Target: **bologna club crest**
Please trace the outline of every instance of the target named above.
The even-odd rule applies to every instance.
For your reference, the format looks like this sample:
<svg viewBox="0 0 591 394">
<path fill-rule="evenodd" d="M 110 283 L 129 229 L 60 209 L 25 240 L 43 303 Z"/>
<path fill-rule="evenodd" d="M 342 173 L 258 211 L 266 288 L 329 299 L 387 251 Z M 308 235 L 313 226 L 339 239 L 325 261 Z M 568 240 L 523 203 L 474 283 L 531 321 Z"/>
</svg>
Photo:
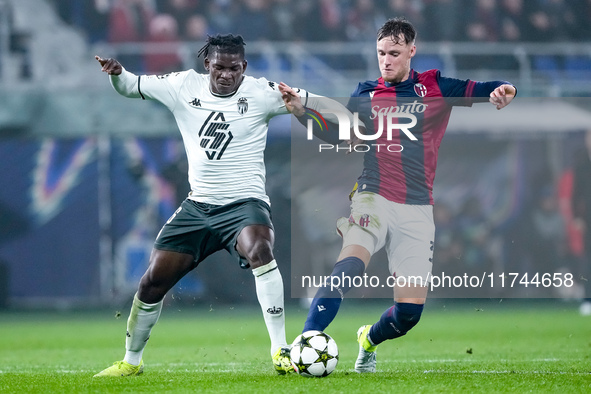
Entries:
<svg viewBox="0 0 591 394">
<path fill-rule="evenodd" d="M 370 223 L 370 218 L 368 214 L 364 214 L 360 217 L 359 221 L 359 225 L 362 227 L 368 227 Z"/>
<path fill-rule="evenodd" d="M 418 83 L 414 85 L 414 90 L 416 94 L 420 97 L 425 97 L 427 93 L 427 88 L 422 84 Z"/>
<path fill-rule="evenodd" d="M 238 112 L 242 115 L 243 115 L 247 112 L 248 108 L 248 103 L 246 98 L 245 97 L 241 97 L 240 99 L 239 97 L 237 104 L 238 108 Z"/>
</svg>

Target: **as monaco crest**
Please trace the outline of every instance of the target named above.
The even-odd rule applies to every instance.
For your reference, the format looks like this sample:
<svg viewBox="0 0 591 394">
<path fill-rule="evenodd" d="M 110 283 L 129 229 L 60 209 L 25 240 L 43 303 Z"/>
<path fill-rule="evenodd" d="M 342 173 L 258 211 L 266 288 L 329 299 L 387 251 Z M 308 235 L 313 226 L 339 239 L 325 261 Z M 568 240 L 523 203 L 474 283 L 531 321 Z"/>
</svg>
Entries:
<svg viewBox="0 0 591 394">
<path fill-rule="evenodd" d="M 427 93 L 427 88 L 422 84 L 418 83 L 414 85 L 414 90 L 416 94 L 420 97 L 425 97 Z"/>
<path fill-rule="evenodd" d="M 238 108 L 238 112 L 242 115 L 243 115 L 247 112 L 248 108 L 248 103 L 246 98 L 245 97 L 241 97 L 240 99 L 239 97 L 237 104 Z"/>
</svg>

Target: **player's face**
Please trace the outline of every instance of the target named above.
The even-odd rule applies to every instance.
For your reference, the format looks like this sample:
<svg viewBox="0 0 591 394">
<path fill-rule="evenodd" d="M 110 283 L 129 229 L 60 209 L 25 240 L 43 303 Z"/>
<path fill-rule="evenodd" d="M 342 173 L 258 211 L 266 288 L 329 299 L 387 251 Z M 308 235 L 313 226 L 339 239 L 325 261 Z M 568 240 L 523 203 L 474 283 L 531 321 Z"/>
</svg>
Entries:
<svg viewBox="0 0 591 394">
<path fill-rule="evenodd" d="M 210 88 L 213 93 L 223 95 L 227 95 L 232 93 L 237 90 L 243 78 L 243 74 L 247 66 L 246 60 L 239 54 L 221 53 L 215 51 L 207 56 L 204 62 L 205 68 L 209 71 L 210 79 Z"/>
<path fill-rule="evenodd" d="M 410 64 L 411 58 L 416 54 L 416 46 L 411 43 L 406 44 L 402 35 L 396 43 L 390 36 L 377 41 L 377 53 L 380 71 L 383 79 L 390 83 L 398 83 L 408 79 L 408 75 L 410 71 Z"/>
</svg>

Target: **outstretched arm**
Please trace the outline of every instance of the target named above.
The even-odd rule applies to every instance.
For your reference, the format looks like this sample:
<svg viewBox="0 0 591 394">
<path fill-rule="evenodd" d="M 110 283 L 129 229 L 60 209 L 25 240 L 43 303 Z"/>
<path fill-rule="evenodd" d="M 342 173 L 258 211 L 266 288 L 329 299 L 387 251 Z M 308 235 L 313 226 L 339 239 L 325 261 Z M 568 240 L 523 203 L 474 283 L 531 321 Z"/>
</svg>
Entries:
<svg viewBox="0 0 591 394">
<path fill-rule="evenodd" d="M 288 111 L 293 114 L 302 125 L 307 126 L 306 107 L 302 104 L 300 95 L 292 88 L 283 82 L 278 85 L 279 90 L 282 94 L 282 98 Z M 318 134 L 321 130 L 313 124 L 313 132 L 316 136 L 329 143 L 339 143 L 338 136 L 338 124 L 334 124 L 327 120 L 326 125 L 328 129 L 322 134 Z M 328 133 L 329 130 L 333 130 L 333 133 Z"/>
<path fill-rule="evenodd" d="M 109 75 L 111 84 L 116 91 L 123 96 L 130 98 L 143 98 L 139 91 L 138 84 L 138 76 L 125 70 L 121 64 L 116 59 L 110 58 L 105 59 L 95 55 L 95 59 L 99 62 L 102 67 L 101 71 L 105 72 Z"/>
<path fill-rule="evenodd" d="M 353 116 L 347 108 L 336 100 L 312 94 L 308 92 L 306 100 L 306 107 L 302 104 L 300 96 L 296 91 L 282 82 L 278 86 L 287 110 L 292 113 L 301 124 L 306 126 L 310 117 L 304 115 L 308 114 L 314 118 L 322 111 L 322 121 L 327 129 L 323 128 L 318 121 L 313 123 L 313 132 L 315 136 L 326 142 L 333 144 L 338 144 L 342 142 L 339 135 L 339 121 L 336 113 L 346 115 L 349 119 L 349 123 L 352 128 L 353 122 Z M 360 128 L 364 127 L 361 122 Z M 348 141 L 349 145 L 354 142 Z"/>
<path fill-rule="evenodd" d="M 177 102 L 178 96 L 178 92 L 183 84 L 184 80 L 188 74 L 185 72 L 173 73 L 162 76 L 155 76 L 137 75 L 126 70 L 116 59 L 110 58 L 105 59 L 95 55 L 95 59 L 99 62 L 102 67 L 102 71 L 108 74 L 111 84 L 117 93 L 125 97 L 132 98 L 138 98 L 158 101 L 165 105 L 172 111 Z"/>
<path fill-rule="evenodd" d="M 489 102 L 491 103 L 499 110 L 506 106 L 512 101 L 516 94 L 516 88 L 512 85 L 508 84 L 504 84 L 499 86 L 495 89 L 490 94 Z"/>
</svg>

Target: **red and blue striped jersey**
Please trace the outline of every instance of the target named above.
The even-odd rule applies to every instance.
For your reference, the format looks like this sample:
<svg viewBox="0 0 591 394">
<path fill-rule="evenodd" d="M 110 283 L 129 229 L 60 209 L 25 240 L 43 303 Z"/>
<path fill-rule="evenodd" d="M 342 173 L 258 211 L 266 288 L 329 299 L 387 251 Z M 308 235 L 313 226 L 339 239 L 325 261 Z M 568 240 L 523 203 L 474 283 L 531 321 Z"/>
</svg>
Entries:
<svg viewBox="0 0 591 394">
<path fill-rule="evenodd" d="M 365 154 L 363 171 L 357 182 L 357 190 L 377 193 L 389 200 L 399 203 L 424 205 L 433 204 L 433 189 L 439 146 L 446 130 L 453 106 L 471 106 L 473 102 L 488 101 L 490 93 L 497 87 L 508 82 L 501 81 L 479 82 L 442 77 L 439 70 L 431 70 L 421 73 L 411 70 L 408 79 L 397 84 L 390 84 L 382 79 L 360 83 L 352 95 L 347 106 L 350 111 L 359 113 L 359 119 L 365 124 L 368 134 L 374 134 L 381 126 L 384 130 L 379 138 L 374 141 L 364 141 L 370 147 Z M 413 140 L 401 130 L 394 128 L 391 134 L 391 139 L 387 139 L 386 126 L 378 122 L 385 122 L 385 118 L 378 115 L 397 112 L 403 114 L 413 114 L 418 122 L 409 130 L 417 140 Z M 399 124 L 408 123 L 402 117 Z M 397 123 L 398 118 L 391 121 Z"/>
</svg>

